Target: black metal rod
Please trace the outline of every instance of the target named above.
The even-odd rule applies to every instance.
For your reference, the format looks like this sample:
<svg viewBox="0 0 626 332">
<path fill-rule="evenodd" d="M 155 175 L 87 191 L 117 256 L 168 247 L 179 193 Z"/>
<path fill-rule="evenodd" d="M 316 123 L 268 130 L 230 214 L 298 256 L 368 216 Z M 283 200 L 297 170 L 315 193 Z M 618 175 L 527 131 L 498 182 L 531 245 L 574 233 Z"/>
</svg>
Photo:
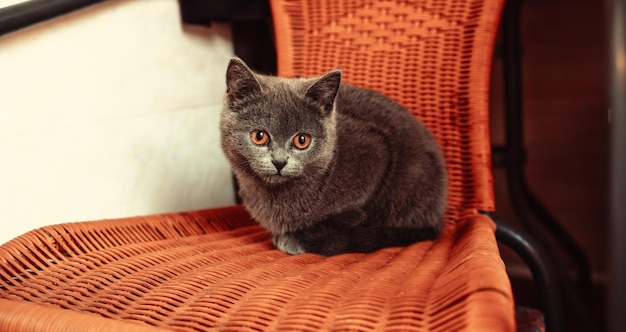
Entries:
<svg viewBox="0 0 626 332">
<path fill-rule="evenodd" d="M 542 245 L 546 248 L 554 248 L 554 242 L 549 241 L 546 232 L 555 240 L 558 248 L 563 249 L 568 258 L 574 263 L 576 271 L 576 283 L 572 282 L 566 270 L 560 261 L 553 257 L 552 262 L 557 265 L 557 274 L 561 280 L 562 294 L 573 313 L 570 325 L 580 327 L 587 331 L 597 331 L 599 328 L 591 311 L 592 288 L 591 275 L 591 269 L 585 253 L 557 220 L 549 212 L 530 190 L 526 182 L 524 141 L 521 66 L 521 46 L 519 34 L 520 6 L 520 0 L 510 0 L 506 3 L 503 24 L 503 50 L 505 102 L 506 111 L 505 116 L 505 144 L 508 148 L 507 182 L 512 205 L 526 230 Z M 551 250 L 547 255 L 555 255 Z"/>
<path fill-rule="evenodd" d="M 611 106 L 610 122 L 611 142 L 610 151 L 611 155 L 610 188 L 610 233 L 606 236 L 609 240 L 609 257 L 608 266 L 609 278 L 607 290 L 608 307 L 607 314 L 607 331 L 613 332 L 626 331 L 626 316 L 624 312 L 626 305 L 626 20 L 626 0 L 611 0 L 608 4 L 609 33 L 610 48 L 609 55 Z"/>
<path fill-rule="evenodd" d="M 525 160 L 525 151 L 521 64 L 521 46 L 519 34 L 519 19 L 521 5 L 519 0 L 511 0 L 506 3 L 503 24 L 503 51 L 505 102 L 505 147 L 509 155 L 507 159 L 507 182 L 512 204 L 527 231 L 545 245 L 549 243 L 543 236 L 543 230 L 547 229 L 557 242 L 563 247 L 574 263 L 577 273 L 577 281 L 584 294 L 588 299 L 591 291 L 591 269 L 585 253 L 576 242 L 535 196 L 528 187 L 524 168 Z"/>
<path fill-rule="evenodd" d="M 0 9 L 0 35 L 7 34 L 57 17 L 74 11 L 107 0 L 33 0 Z"/>
<path fill-rule="evenodd" d="M 540 306 L 545 318 L 547 331 L 564 331 L 564 326 L 563 305 L 558 274 L 555 270 L 555 265 L 542 248 L 541 244 L 537 243 L 532 237 L 520 230 L 513 228 L 507 221 L 490 216 L 497 223 L 496 235 L 497 241 L 504 244 L 512 249 L 522 258 L 529 268 L 532 274 L 537 289 Z"/>
</svg>

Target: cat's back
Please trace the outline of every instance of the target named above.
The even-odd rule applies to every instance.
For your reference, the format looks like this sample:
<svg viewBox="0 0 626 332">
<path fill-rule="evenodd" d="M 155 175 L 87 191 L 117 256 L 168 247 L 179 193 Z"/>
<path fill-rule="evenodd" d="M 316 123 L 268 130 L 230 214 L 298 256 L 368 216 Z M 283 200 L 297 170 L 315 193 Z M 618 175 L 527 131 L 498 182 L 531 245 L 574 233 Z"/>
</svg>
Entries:
<svg viewBox="0 0 626 332">
<path fill-rule="evenodd" d="M 408 226 L 418 224 L 426 224 L 435 225 L 439 229 L 445 206 L 446 184 L 445 162 L 437 141 L 432 133 L 409 111 L 391 99 L 378 92 L 342 83 L 336 100 L 337 120 L 337 168 L 346 170 L 343 175 L 348 174 L 349 182 L 356 182 L 355 188 L 375 188 L 370 193 L 367 204 L 363 207 L 371 223 L 377 220 L 383 220 L 393 226 Z"/>
<path fill-rule="evenodd" d="M 405 108 L 390 98 L 376 91 L 359 87 L 352 84 L 342 83 L 337 95 L 336 104 L 338 115 L 338 127 L 339 131 L 346 130 L 350 131 L 355 130 L 354 126 L 361 127 L 367 127 L 383 135 L 395 137 L 402 132 L 406 132 L 405 135 L 399 135 L 405 138 L 412 138 L 418 141 L 434 141 L 434 138 L 424 125 L 420 122 Z M 341 128 L 346 126 L 350 128 Z"/>
<path fill-rule="evenodd" d="M 378 118 L 383 117 L 385 118 L 398 116 L 397 112 L 401 114 L 408 112 L 403 107 L 388 97 L 379 92 L 346 83 L 342 83 L 338 92 L 336 102 L 337 108 L 340 113 L 353 117 L 363 119 L 370 117 Z"/>
</svg>

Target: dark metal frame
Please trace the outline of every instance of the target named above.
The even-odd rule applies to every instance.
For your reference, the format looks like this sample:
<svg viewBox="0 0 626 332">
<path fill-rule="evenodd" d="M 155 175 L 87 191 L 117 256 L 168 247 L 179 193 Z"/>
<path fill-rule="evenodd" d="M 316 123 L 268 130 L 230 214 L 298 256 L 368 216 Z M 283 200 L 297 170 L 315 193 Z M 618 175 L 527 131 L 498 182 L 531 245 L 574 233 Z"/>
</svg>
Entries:
<svg viewBox="0 0 626 332">
<path fill-rule="evenodd" d="M 577 284 L 582 290 L 586 298 L 590 298 L 591 286 L 591 270 L 585 254 L 575 241 L 530 190 L 526 182 L 526 177 L 524 169 L 526 158 L 524 142 L 522 84 L 521 75 L 521 62 L 522 48 L 519 35 L 519 19 L 521 0 L 508 0 L 504 11 L 502 25 L 503 38 L 502 42 L 504 69 L 505 107 L 505 145 L 493 148 L 494 159 L 503 161 L 501 165 L 506 169 L 508 186 L 512 204 L 525 228 L 530 234 L 540 240 L 544 245 L 549 246 L 550 241 L 545 239 L 545 227 L 575 263 L 577 272 Z"/>
<path fill-rule="evenodd" d="M 543 272 L 552 274 L 555 282 L 551 287 L 558 286 L 560 290 L 554 293 L 567 300 L 568 307 L 577 314 L 569 319 L 571 329 L 574 325 L 586 331 L 597 331 L 599 327 L 590 307 L 592 296 L 591 268 L 583 250 L 532 192 L 526 182 L 525 168 L 526 158 L 524 138 L 523 98 L 522 91 L 521 61 L 523 50 L 520 39 L 520 28 L 521 0 L 507 0 L 505 7 L 501 26 L 502 38 L 501 53 L 503 61 L 505 116 L 505 142 L 503 146 L 494 146 L 492 150 L 494 157 L 494 166 L 506 169 L 506 181 L 511 202 L 524 228 L 531 237 L 527 236 L 517 230 L 519 236 L 503 236 L 502 232 L 508 233 L 514 230 L 506 226 L 498 225 L 497 235 L 502 242 L 514 248 L 523 249 L 522 242 L 534 238 L 533 245 L 534 249 L 543 248 L 544 254 L 535 253 L 535 260 L 540 261 L 550 261 L 553 268 Z M 543 307 L 549 330 L 554 328 L 554 324 L 560 328 L 564 328 L 563 309 Z M 576 275 L 573 279 L 568 272 L 567 266 L 553 254 L 559 249 L 573 262 Z M 540 293 L 548 294 L 552 292 L 540 288 L 545 287 L 533 272 Z M 546 302 L 544 298 L 544 306 L 565 306 L 562 300 Z M 533 269 L 533 263 L 525 259 L 526 263 Z M 554 312 L 554 318 L 549 317 Z"/>
<path fill-rule="evenodd" d="M 540 306 L 545 318 L 547 331 L 565 331 L 564 312 L 564 306 L 562 301 L 561 286 L 555 267 L 554 261 L 546 253 L 542 246 L 522 230 L 517 229 L 505 220 L 499 218 L 492 214 L 488 214 L 496 223 L 496 240 L 506 245 L 512 249 L 522 258 L 529 268 L 536 284 Z"/>
</svg>

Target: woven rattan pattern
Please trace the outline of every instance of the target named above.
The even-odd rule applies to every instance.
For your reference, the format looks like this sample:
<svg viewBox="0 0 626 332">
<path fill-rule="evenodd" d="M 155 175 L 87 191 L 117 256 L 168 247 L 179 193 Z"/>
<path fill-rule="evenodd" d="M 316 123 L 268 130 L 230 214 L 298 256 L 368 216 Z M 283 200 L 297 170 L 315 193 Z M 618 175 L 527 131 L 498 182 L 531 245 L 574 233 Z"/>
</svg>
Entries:
<svg viewBox="0 0 626 332">
<path fill-rule="evenodd" d="M 389 248 L 369 254 L 345 254 L 327 258 L 309 254 L 289 256 L 273 248 L 269 235 L 257 226 L 242 207 L 53 226 L 36 229 L 0 247 L 0 331 L 156 331 L 160 329 L 187 331 L 514 331 L 512 292 L 494 238 L 494 224 L 477 210 L 492 210 L 486 113 L 489 64 L 501 2 L 437 0 L 427 1 L 284 1 L 272 1 L 281 75 L 313 75 L 341 65 L 348 81 L 380 90 L 403 103 L 434 131 L 445 150 L 451 181 L 449 222 L 439 240 L 419 243 L 403 248 Z"/>
<path fill-rule="evenodd" d="M 342 67 L 346 81 L 383 92 L 405 106 L 433 131 L 445 151 L 450 178 L 450 220 L 458 219 L 458 212 L 470 209 L 494 211 L 492 184 L 490 151 L 489 138 L 488 93 L 493 46 L 503 1 L 465 0 L 416 0 L 378 1 L 348 0 L 344 1 L 324 0 L 274 0 L 273 4 L 279 74 L 285 76 L 309 76 L 318 75 L 332 68 Z"/>
<path fill-rule="evenodd" d="M 494 269 L 472 269 L 474 263 L 483 260 L 492 265 L 495 249 L 482 241 L 484 236 L 493 236 L 493 229 L 469 219 L 457 228 L 449 228 L 438 242 L 423 242 L 404 248 L 389 248 L 370 254 L 347 254 L 326 258 L 310 254 L 290 256 L 273 249 L 269 236 L 251 221 L 243 208 L 235 207 L 216 210 L 47 227 L 29 233 L 2 246 L 0 252 L 0 330 L 29 331 L 35 324 L 43 325 L 34 316 L 51 316 L 58 325 L 45 323 L 41 330 L 66 331 L 79 319 L 89 326 L 104 326 L 103 331 L 116 330 L 129 331 L 148 326 L 165 327 L 186 331 L 229 330 L 254 331 L 293 330 L 316 331 L 326 330 L 349 331 L 445 331 L 484 326 L 503 326 L 501 320 L 511 310 L 507 279 L 502 277 L 502 263 L 497 261 Z M 471 305 L 486 296 L 493 304 L 489 315 L 479 313 L 477 322 L 466 315 L 481 308 Z M 456 283 L 459 273 L 473 282 Z M 68 314 L 56 308 L 68 309 L 85 315 Z M 472 251 L 471 257 L 455 254 L 459 251 Z M 467 218 L 481 219 L 485 217 L 478 215 Z"/>
</svg>

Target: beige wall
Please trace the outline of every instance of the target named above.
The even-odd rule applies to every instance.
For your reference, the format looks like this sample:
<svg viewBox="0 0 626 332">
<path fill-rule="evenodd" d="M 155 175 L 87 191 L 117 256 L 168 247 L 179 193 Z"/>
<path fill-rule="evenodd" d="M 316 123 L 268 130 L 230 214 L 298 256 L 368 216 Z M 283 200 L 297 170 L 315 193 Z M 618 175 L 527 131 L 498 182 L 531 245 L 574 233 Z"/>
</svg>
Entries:
<svg viewBox="0 0 626 332">
<path fill-rule="evenodd" d="M 0 8 L 11 6 L 17 4 L 27 2 L 31 0 L 0 0 Z"/>
<path fill-rule="evenodd" d="M 234 201 L 229 168 L 219 148 L 218 120 L 223 98 L 225 66 L 232 54 L 229 26 L 215 24 L 211 28 L 182 27 L 176 0 L 113 0 L 0 38 L 0 240 L 0 244 L 31 229 L 54 223 L 129 216 L 229 205 Z"/>
</svg>

